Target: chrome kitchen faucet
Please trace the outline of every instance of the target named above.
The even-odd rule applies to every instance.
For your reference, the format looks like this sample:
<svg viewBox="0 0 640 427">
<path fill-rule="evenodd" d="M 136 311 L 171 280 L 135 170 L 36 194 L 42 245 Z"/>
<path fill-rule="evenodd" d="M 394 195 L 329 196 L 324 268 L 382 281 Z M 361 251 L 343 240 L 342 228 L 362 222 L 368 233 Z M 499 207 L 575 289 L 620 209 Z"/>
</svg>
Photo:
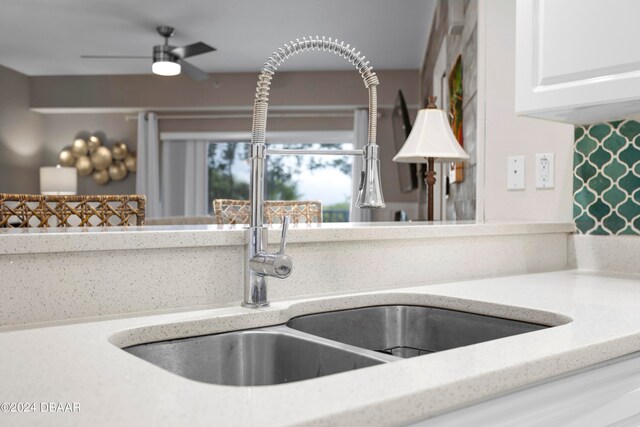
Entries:
<svg viewBox="0 0 640 427">
<path fill-rule="evenodd" d="M 250 219 L 249 238 L 245 271 L 244 299 L 243 306 L 255 308 L 268 306 L 267 291 L 267 277 L 286 278 L 292 273 L 292 260 L 285 252 L 289 217 L 284 217 L 282 224 L 282 233 L 280 249 L 277 253 L 268 253 L 267 229 L 264 225 L 264 183 L 265 161 L 267 155 L 340 155 L 363 156 L 364 166 L 361 175 L 356 206 L 360 208 L 381 208 L 385 207 L 380 181 L 379 168 L 379 148 L 376 144 L 377 118 L 377 92 L 378 78 L 363 56 L 356 49 L 336 40 L 312 37 L 283 45 L 269 57 L 261 70 L 258 80 L 253 110 L 252 137 L 250 155 L 251 160 L 250 185 Z M 268 102 L 271 81 L 278 67 L 288 58 L 297 53 L 311 50 L 331 52 L 343 57 L 353 64 L 360 73 L 369 94 L 368 117 L 368 140 L 364 148 L 356 150 L 321 150 L 267 149 L 265 142 Z"/>
</svg>

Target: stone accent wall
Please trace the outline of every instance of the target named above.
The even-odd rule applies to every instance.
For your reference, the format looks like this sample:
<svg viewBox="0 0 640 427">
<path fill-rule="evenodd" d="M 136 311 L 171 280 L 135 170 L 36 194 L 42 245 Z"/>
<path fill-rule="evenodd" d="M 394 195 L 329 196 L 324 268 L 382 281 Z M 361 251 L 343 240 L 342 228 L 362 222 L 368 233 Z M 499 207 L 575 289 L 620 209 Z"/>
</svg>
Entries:
<svg viewBox="0 0 640 427">
<path fill-rule="evenodd" d="M 447 0 L 439 0 L 433 23 L 421 78 L 421 98 L 423 102 L 433 90 L 433 73 L 440 47 L 445 39 L 447 43 L 447 68 L 451 68 L 460 54 L 462 56 L 463 90 L 463 126 L 464 148 L 470 157 L 465 163 L 464 180 L 459 183 L 451 184 L 449 188 L 449 196 L 446 200 L 446 220 L 474 220 L 476 215 L 476 205 L 477 121 L 477 13 L 478 9 L 477 0 L 464 0 L 464 26 L 462 34 L 458 35 L 447 34 L 448 28 L 448 13 Z"/>
</svg>

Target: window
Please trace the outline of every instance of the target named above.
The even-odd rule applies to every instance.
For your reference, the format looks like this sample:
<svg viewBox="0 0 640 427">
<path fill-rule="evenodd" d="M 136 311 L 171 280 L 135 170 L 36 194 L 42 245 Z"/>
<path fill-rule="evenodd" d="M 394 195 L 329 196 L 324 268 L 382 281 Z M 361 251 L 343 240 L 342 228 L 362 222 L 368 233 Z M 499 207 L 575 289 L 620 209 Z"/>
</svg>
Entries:
<svg viewBox="0 0 640 427">
<path fill-rule="evenodd" d="M 303 155 L 287 156 L 278 155 L 267 157 L 265 190 L 265 200 L 320 200 L 323 204 L 323 222 L 348 222 L 352 187 L 352 170 L 353 158 L 349 156 L 319 155 Z M 246 142 L 209 142 L 207 149 L 208 185 L 208 207 L 212 210 L 212 201 L 217 198 L 249 200 L 249 179 L 250 173 L 249 152 L 250 144 Z M 322 149 L 330 150 L 343 149 L 353 149 L 353 143 L 338 142 L 329 144 L 317 143 L 279 143 L 269 144 L 269 148 Z"/>
</svg>

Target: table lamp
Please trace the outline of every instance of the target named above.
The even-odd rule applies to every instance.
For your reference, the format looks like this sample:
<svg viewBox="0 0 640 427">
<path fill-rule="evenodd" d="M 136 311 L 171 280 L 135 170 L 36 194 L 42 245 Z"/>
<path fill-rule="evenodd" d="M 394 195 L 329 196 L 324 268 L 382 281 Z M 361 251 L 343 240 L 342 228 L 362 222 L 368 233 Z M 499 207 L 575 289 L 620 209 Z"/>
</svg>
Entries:
<svg viewBox="0 0 640 427">
<path fill-rule="evenodd" d="M 77 172 L 75 167 L 49 166 L 51 167 L 40 167 L 40 193 L 44 195 L 75 195 L 77 191 Z"/>
<path fill-rule="evenodd" d="M 427 220 L 432 221 L 434 208 L 433 199 L 433 187 L 436 181 L 434 166 L 435 161 L 442 163 L 458 161 L 469 158 L 468 154 L 463 150 L 453 133 L 445 111 L 437 108 L 435 102 L 437 97 L 429 96 L 427 108 L 419 110 L 415 122 L 409 135 L 402 147 L 392 160 L 396 162 L 411 163 L 426 163 L 428 167 L 424 178 L 427 186 L 428 200 Z"/>
</svg>

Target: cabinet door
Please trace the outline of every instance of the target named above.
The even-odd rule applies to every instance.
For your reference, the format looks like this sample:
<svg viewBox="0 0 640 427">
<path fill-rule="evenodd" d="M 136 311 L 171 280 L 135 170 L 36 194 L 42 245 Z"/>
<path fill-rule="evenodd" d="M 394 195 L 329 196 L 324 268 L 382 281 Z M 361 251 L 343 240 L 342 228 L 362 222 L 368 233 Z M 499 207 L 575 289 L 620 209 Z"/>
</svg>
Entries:
<svg viewBox="0 0 640 427">
<path fill-rule="evenodd" d="M 560 377 L 554 378 L 517 391 L 411 425 L 411 427 L 461 427 L 465 426 L 482 427 L 543 427 L 556 426 L 573 427 L 596 426 L 610 426 L 627 427 L 640 425 L 640 353 L 628 355 L 573 372 Z"/>
<path fill-rule="evenodd" d="M 518 0 L 516 19 L 516 113 L 572 123 L 585 123 L 618 118 L 640 112 L 640 13 L 640 0 Z"/>
</svg>

